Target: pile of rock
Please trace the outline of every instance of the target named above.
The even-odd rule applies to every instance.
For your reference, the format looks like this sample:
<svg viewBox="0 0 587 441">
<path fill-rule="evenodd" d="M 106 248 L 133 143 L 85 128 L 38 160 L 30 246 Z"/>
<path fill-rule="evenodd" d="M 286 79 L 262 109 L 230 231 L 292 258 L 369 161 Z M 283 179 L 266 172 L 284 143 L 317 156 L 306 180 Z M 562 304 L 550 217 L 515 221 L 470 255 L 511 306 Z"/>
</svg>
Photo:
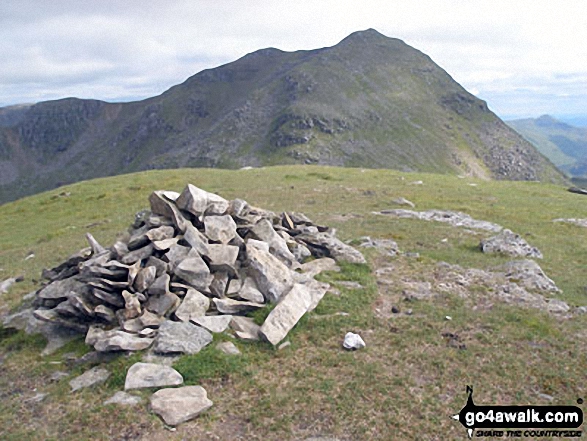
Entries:
<svg viewBox="0 0 587 441">
<path fill-rule="evenodd" d="M 106 250 L 88 233 L 90 247 L 80 251 L 55 268 L 43 272 L 48 284 L 36 292 L 33 315 L 37 319 L 86 334 L 86 342 L 99 351 L 136 351 L 152 347 L 156 353 L 196 353 L 212 341 L 212 333 L 232 329 L 237 337 L 249 340 L 263 339 L 275 345 L 283 339 L 303 315 L 315 308 L 330 286 L 313 279 L 319 271 L 336 268 L 335 261 L 366 262 L 361 253 L 337 239 L 330 228 L 315 224 L 303 214 L 290 212 L 279 214 L 253 207 L 241 199 L 229 201 L 189 184 L 181 194 L 168 191 L 156 191 L 149 196 L 150 210 L 137 213 L 134 224 L 125 237 Z M 245 315 L 270 303 L 277 304 L 260 327 Z M 310 256 L 316 259 L 303 264 Z"/>
</svg>

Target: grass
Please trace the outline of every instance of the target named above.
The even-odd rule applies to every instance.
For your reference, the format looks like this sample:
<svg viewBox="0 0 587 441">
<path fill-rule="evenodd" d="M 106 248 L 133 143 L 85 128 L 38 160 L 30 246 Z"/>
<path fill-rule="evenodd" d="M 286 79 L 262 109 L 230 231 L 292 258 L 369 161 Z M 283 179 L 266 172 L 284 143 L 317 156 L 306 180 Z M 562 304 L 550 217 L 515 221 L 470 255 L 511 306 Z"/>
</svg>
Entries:
<svg viewBox="0 0 587 441">
<path fill-rule="evenodd" d="M 480 181 L 447 176 L 313 166 L 284 166 L 240 171 L 200 170 L 155 171 L 79 183 L 0 206 L 0 279 L 22 274 L 26 278 L 0 297 L 0 308 L 6 312 L 17 307 L 23 295 L 37 287 L 41 268 L 55 265 L 85 245 L 84 233 L 89 230 L 102 244 L 109 245 L 131 223 L 135 212 L 146 207 L 149 193 L 156 189 L 180 190 L 189 182 L 230 199 L 240 196 L 254 205 L 276 211 L 301 211 L 317 222 L 337 228 L 339 238 L 356 241 L 360 236 L 395 239 L 402 251 L 419 253 L 419 257 L 386 257 L 365 249 L 369 265 L 342 265 L 342 272 L 321 274 L 320 279 L 333 284 L 344 279 L 361 283 L 362 289 L 339 287 L 340 295 L 327 294 L 313 313 L 303 318 L 286 339 L 292 344 L 280 351 L 266 344 L 234 341 L 243 354 L 232 359 L 215 349 L 215 343 L 229 338 L 221 335 L 198 355 L 181 357 L 174 365 L 190 384 L 202 384 L 215 404 L 206 414 L 169 432 L 148 409 L 149 391 L 140 393 L 146 400 L 136 409 L 101 404 L 123 387 L 126 371 L 141 355 L 121 356 L 104 365 L 113 373 L 107 383 L 89 390 L 70 394 L 68 381 L 92 366 L 69 367 L 65 355 L 73 353 L 80 357 L 88 348 L 78 339 L 50 357 L 39 356 L 45 339 L 0 329 L 0 439 L 147 439 L 151 440 L 182 439 L 303 439 L 318 435 L 349 439 L 465 439 L 464 429 L 449 418 L 466 404 L 465 384 L 474 384 L 476 404 L 549 404 L 539 394 L 552 395 L 554 404 L 572 404 L 587 395 L 585 383 L 587 315 L 562 320 L 539 311 L 495 303 L 489 308 L 476 308 L 473 300 L 488 294 L 480 287 L 472 287 L 470 300 L 449 291 L 427 300 L 403 301 L 403 282 L 434 282 L 434 268 L 438 261 L 485 269 L 507 262 L 507 257 L 485 255 L 478 250 L 479 241 L 490 233 L 469 232 L 439 223 L 396 219 L 371 213 L 395 206 L 390 202 L 401 195 L 415 203 L 417 211 L 435 208 L 464 211 L 475 218 L 495 222 L 513 230 L 543 252 L 542 268 L 564 292 L 556 296 L 574 305 L 587 305 L 584 270 L 587 260 L 587 229 L 551 221 L 556 218 L 586 218 L 583 196 L 571 194 L 560 187 L 537 183 Z M 340 345 L 346 331 L 358 332 L 368 344 L 362 351 L 345 352 Z M 382 267 L 391 267 L 389 284 L 378 283 L 373 271 Z M 59 369 L 71 375 L 54 383 L 47 379 Z M 50 394 L 40 403 L 25 401 L 39 392 Z M 391 304 L 399 306 L 401 314 L 388 313 Z M 449 334 L 462 346 L 450 344 Z M 267 310 L 254 316 L 260 322 Z M 24 261 L 32 251 L 36 257 Z"/>
</svg>

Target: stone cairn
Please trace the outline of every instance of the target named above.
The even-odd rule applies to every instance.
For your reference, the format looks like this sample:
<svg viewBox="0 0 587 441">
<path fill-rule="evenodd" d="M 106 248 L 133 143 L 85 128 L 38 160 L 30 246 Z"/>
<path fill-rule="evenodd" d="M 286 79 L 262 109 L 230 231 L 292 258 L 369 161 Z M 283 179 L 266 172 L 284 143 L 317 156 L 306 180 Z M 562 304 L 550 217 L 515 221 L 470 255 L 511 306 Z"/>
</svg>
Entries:
<svg viewBox="0 0 587 441">
<path fill-rule="evenodd" d="M 33 314 L 37 319 L 86 334 L 86 343 L 101 351 L 136 351 L 151 348 L 157 354 L 196 353 L 212 341 L 212 333 L 232 329 L 236 337 L 247 340 L 263 339 L 274 345 L 282 341 L 303 315 L 315 308 L 330 286 L 313 278 L 319 271 L 336 269 L 336 261 L 365 263 L 361 253 L 337 239 L 330 228 L 316 225 L 303 214 L 291 212 L 279 214 L 253 207 L 241 199 L 229 201 L 189 184 L 181 194 L 169 191 L 155 191 L 149 196 L 150 210 L 138 212 L 128 235 L 106 250 L 88 233 L 89 247 L 78 252 L 56 267 L 42 274 L 50 282 L 36 292 Z M 277 304 L 260 327 L 244 315 L 271 303 Z"/>
</svg>

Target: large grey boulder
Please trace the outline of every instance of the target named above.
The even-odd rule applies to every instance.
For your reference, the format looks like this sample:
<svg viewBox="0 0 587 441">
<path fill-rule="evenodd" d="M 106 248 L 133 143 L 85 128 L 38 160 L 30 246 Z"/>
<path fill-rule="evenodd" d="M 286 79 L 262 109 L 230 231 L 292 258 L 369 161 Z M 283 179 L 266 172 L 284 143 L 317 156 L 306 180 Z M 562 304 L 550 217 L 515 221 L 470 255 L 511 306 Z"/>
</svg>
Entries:
<svg viewBox="0 0 587 441">
<path fill-rule="evenodd" d="M 183 378 L 181 374 L 171 367 L 157 364 L 138 362 L 131 366 L 127 372 L 124 389 L 126 390 L 145 388 L 171 386 L 175 386 L 183 384 Z"/>
<path fill-rule="evenodd" d="M 188 322 L 174 322 L 167 320 L 160 325 L 159 331 L 155 341 L 154 352 L 163 354 L 170 353 L 178 353 L 193 354 L 197 353 L 206 346 L 213 340 L 212 334 L 204 329 Z"/>
<path fill-rule="evenodd" d="M 237 271 L 236 267 L 236 263 L 239 252 L 239 247 L 230 245 L 218 244 L 209 244 L 204 254 L 203 255 L 208 259 L 210 267 L 212 271 L 219 271 L 228 272 L 235 275 Z"/>
<path fill-rule="evenodd" d="M 206 390 L 200 386 L 186 386 L 179 388 L 174 388 L 162 389 L 154 393 L 151 398 L 151 409 L 164 420 L 165 423 L 171 426 L 175 426 L 184 422 L 191 420 L 207 410 L 213 405 L 212 401 L 208 399 Z"/>
<path fill-rule="evenodd" d="M 275 308 L 270 313 L 261 327 L 258 334 L 263 338 L 275 346 L 286 337 L 289 332 L 297 323 L 300 319 L 310 308 L 314 304 L 314 299 L 310 290 L 305 286 L 301 284 L 295 284 L 289 292 L 285 294 Z"/>
<path fill-rule="evenodd" d="M 495 236 L 481 241 L 480 246 L 481 250 L 485 253 L 501 253 L 513 256 L 520 257 L 543 258 L 542 253 L 536 248 L 530 245 L 520 236 L 508 229 L 504 229 Z"/>
<path fill-rule="evenodd" d="M 294 282 L 294 277 L 291 270 L 278 259 L 270 253 L 262 251 L 253 246 L 247 244 L 246 249 L 249 265 L 252 277 L 254 278 L 258 288 L 262 293 L 267 301 L 272 302 L 277 302 L 284 294 L 290 290 Z"/>
</svg>

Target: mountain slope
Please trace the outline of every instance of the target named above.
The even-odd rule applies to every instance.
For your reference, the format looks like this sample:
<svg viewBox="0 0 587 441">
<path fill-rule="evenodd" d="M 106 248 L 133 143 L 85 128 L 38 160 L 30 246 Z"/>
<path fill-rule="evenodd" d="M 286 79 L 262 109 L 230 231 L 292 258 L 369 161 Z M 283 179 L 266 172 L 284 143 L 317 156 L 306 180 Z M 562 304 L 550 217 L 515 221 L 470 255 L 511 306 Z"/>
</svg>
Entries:
<svg viewBox="0 0 587 441">
<path fill-rule="evenodd" d="M 548 115 L 544 115 L 536 119 L 523 119 L 506 122 L 529 141 L 535 145 L 538 150 L 552 161 L 559 168 L 573 177 L 587 177 L 587 128 L 575 127 L 559 121 Z"/>
<path fill-rule="evenodd" d="M 138 102 L 118 104 L 89 100 L 66 99 L 34 105 L 15 117 L 4 116 L 2 121 L 13 121 L 12 125 L 0 129 L 0 202 L 73 181 L 147 169 L 203 166 L 229 168 L 275 164 L 300 163 L 389 168 L 401 170 L 464 174 L 497 179 L 562 181 L 562 176 L 532 146 L 489 111 L 485 103 L 467 92 L 428 57 L 399 40 L 388 38 L 373 30 L 354 33 L 333 47 L 307 51 L 285 52 L 275 49 L 264 49 L 217 68 L 204 70 L 159 96 Z"/>
</svg>

